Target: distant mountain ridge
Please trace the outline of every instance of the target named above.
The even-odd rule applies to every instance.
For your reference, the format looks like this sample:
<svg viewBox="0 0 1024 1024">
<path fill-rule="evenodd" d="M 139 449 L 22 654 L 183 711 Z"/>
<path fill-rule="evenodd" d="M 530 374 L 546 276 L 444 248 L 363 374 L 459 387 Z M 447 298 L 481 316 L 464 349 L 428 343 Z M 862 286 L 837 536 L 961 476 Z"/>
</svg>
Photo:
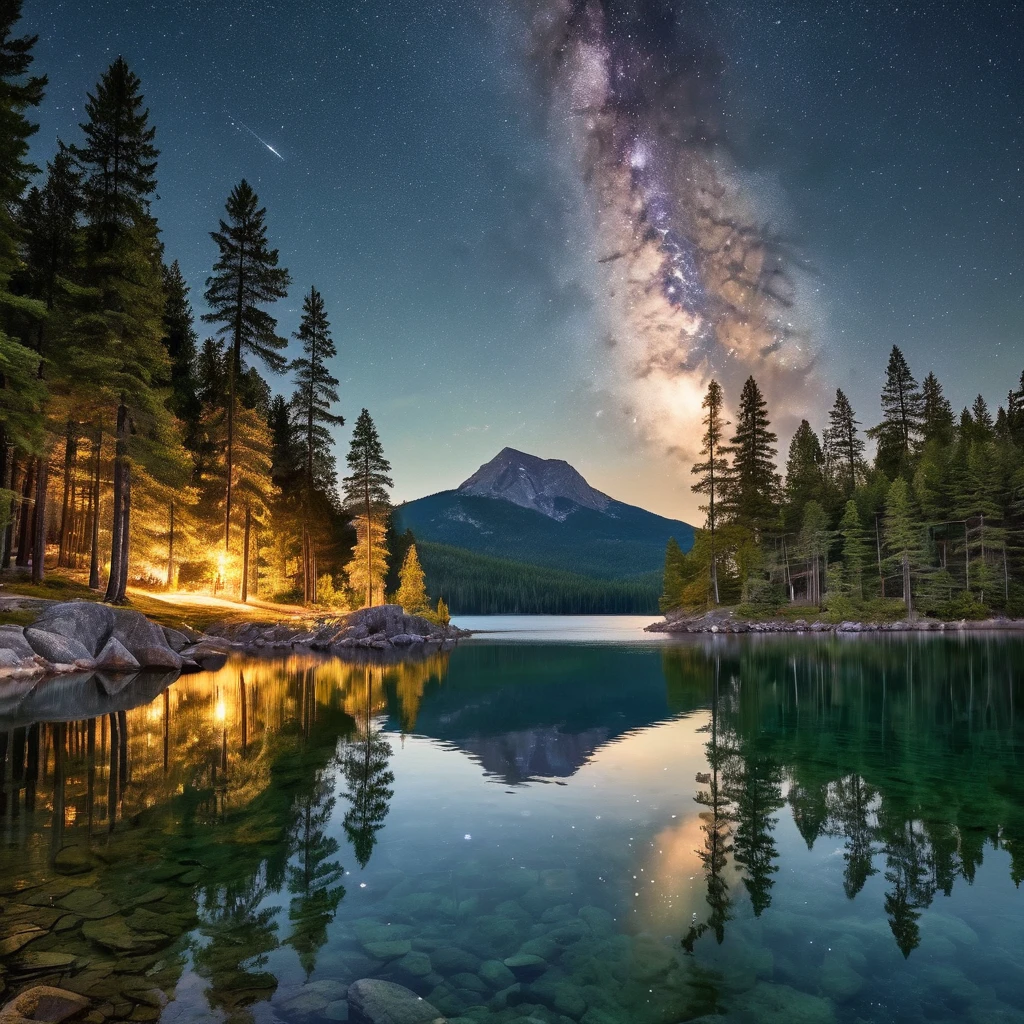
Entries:
<svg viewBox="0 0 1024 1024">
<path fill-rule="evenodd" d="M 402 505 L 395 511 L 398 531 L 411 530 L 417 539 L 517 563 L 523 571 L 534 565 L 604 581 L 641 580 L 650 593 L 643 610 L 656 611 L 659 585 L 653 581 L 663 568 L 665 547 L 671 536 L 687 551 L 693 544 L 694 527 L 616 500 L 589 485 L 582 475 L 566 461 L 543 459 L 506 447 L 455 490 L 441 492 Z M 442 577 L 439 559 L 434 561 L 435 570 L 425 561 L 430 593 L 443 593 L 450 581 Z M 528 603 L 506 611 L 531 611 Z M 453 607 L 453 611 L 471 612 L 477 609 Z"/>
<path fill-rule="evenodd" d="M 565 502 L 604 512 L 613 499 L 590 486 L 579 472 L 563 460 L 546 460 L 506 447 L 493 459 L 482 466 L 457 489 L 459 493 L 504 500 L 562 521 L 571 510 L 565 506 Z"/>
</svg>

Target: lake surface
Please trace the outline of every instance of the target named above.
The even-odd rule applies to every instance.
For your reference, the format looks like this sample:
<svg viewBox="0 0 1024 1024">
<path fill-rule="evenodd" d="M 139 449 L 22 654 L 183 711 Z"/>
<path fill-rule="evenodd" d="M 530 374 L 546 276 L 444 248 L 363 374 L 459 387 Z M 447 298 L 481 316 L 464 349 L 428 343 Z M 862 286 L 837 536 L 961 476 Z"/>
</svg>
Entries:
<svg viewBox="0 0 1024 1024">
<path fill-rule="evenodd" d="M 995 637 L 719 637 L 667 643 L 617 623 L 633 643 L 594 630 L 584 643 L 545 641 L 543 622 L 398 665 L 304 656 L 234 660 L 219 671 L 179 679 L 140 676 L 123 684 L 93 676 L 0 690 L 0 951 L 8 991 L 43 982 L 82 991 L 109 1020 L 311 1022 L 346 1019 L 345 986 L 362 976 L 395 980 L 428 999 L 452 1021 L 665 1024 L 698 1019 L 773 1024 L 1024 1021 L 1024 685 L 1024 643 Z"/>
</svg>

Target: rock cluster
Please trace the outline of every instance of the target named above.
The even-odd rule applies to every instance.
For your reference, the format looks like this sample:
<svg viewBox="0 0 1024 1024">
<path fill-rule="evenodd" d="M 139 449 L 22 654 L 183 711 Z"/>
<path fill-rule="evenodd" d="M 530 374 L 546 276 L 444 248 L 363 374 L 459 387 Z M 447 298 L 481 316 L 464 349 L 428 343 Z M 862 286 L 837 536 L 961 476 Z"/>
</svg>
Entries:
<svg viewBox="0 0 1024 1024">
<path fill-rule="evenodd" d="M 354 648 L 383 650 L 429 644 L 449 644 L 470 633 L 450 625 L 441 626 L 419 616 L 407 615 L 399 605 L 382 605 L 354 612 L 344 617 L 299 625 L 247 623 L 232 623 L 213 628 L 214 632 L 247 649 L 301 647 L 332 652 Z"/>
<path fill-rule="evenodd" d="M 221 639 L 207 637 L 183 627 L 179 630 L 160 626 L 136 611 L 85 601 L 73 601 L 49 605 L 29 627 L 0 626 L 0 678 L 22 678 L 45 674 L 60 674 L 96 671 L 111 673 L 133 673 L 142 670 L 177 671 L 197 671 L 220 659 L 221 664 L 231 647 Z"/>
<path fill-rule="evenodd" d="M 693 617 L 668 618 L 647 626 L 645 631 L 678 634 L 724 634 L 881 633 L 968 631 L 984 631 L 988 630 L 1015 631 L 1024 630 L 1024 621 L 1004 619 L 973 621 L 964 620 L 947 622 L 930 619 L 901 620 L 893 622 L 876 622 L 844 621 L 837 623 L 819 621 L 770 619 L 759 621 L 736 619 L 728 613 L 719 611 Z"/>
</svg>

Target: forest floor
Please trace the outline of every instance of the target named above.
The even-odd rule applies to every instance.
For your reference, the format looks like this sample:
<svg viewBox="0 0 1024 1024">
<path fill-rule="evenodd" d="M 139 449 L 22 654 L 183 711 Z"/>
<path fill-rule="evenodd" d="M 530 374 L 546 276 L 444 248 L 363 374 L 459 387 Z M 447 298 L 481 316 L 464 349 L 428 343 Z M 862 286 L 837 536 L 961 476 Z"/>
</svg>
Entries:
<svg viewBox="0 0 1024 1024">
<path fill-rule="evenodd" d="M 219 596 L 197 593 L 168 593 L 128 587 L 129 606 L 162 625 L 173 627 L 183 623 L 201 632 L 215 622 L 242 619 L 270 624 L 295 621 L 310 614 L 308 610 L 296 605 L 276 604 L 254 599 L 246 604 Z M 42 607 L 49 602 L 79 600 L 101 601 L 104 593 L 88 588 L 86 574 L 62 570 L 48 570 L 43 584 L 34 584 L 24 570 L 8 570 L 0 573 L 0 624 L 28 625 L 37 617 Z"/>
</svg>

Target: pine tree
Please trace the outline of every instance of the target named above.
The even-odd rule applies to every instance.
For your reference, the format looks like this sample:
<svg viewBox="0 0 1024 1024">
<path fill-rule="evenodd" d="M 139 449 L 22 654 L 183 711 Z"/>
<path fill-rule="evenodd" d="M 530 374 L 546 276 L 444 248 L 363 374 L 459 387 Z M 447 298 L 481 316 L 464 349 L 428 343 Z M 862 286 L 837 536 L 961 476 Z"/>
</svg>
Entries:
<svg viewBox="0 0 1024 1024">
<path fill-rule="evenodd" d="M 718 512 L 716 502 L 729 469 L 728 461 L 724 456 L 721 440 L 723 429 L 729 424 L 723 417 L 724 393 L 717 381 L 711 380 L 702 403 L 705 414 L 702 421 L 704 426 L 701 451 L 704 461 L 696 463 L 690 472 L 699 477 L 697 483 L 693 484 L 691 490 L 708 498 L 708 503 L 699 507 L 706 513 L 706 527 L 709 533 L 711 549 L 711 583 L 715 604 L 720 604 L 715 547 L 715 535 Z"/>
<path fill-rule="evenodd" d="M 101 253 L 109 251 L 119 233 L 132 230 L 149 217 L 150 201 L 156 189 L 156 171 L 158 151 L 154 145 L 155 128 L 148 123 L 149 111 L 143 107 L 140 79 L 132 72 L 123 58 L 118 57 L 100 79 L 94 94 L 89 94 L 85 107 L 88 120 L 80 125 L 85 135 L 85 145 L 72 147 L 75 157 L 86 173 L 83 185 L 85 215 L 90 228 L 92 249 Z"/>
<path fill-rule="evenodd" d="M 810 501 L 805 505 L 802 525 L 798 541 L 799 546 L 807 562 L 807 598 L 810 603 L 820 607 L 822 603 L 822 576 L 831 540 L 831 536 L 828 526 L 828 517 L 820 503 L 816 501 Z"/>
<path fill-rule="evenodd" d="M 952 444 L 955 422 L 952 406 L 944 395 L 942 387 L 934 373 L 930 372 L 924 379 L 921 389 L 921 404 L 922 410 L 921 433 L 925 444 L 934 441 L 941 445 Z"/>
<path fill-rule="evenodd" d="M 366 607 L 374 604 L 374 588 L 379 580 L 381 588 L 386 569 L 381 553 L 390 503 L 388 489 L 394 486 L 389 474 L 391 464 L 384 458 L 383 449 L 376 428 L 368 412 L 364 407 L 357 419 L 347 458 L 350 475 L 344 479 L 344 500 L 355 522 L 357 531 L 357 553 L 354 561 L 361 563 L 355 571 L 365 592 Z"/>
<path fill-rule="evenodd" d="M 811 501 L 820 502 L 823 498 L 825 484 L 824 467 L 824 454 L 818 437 L 807 420 L 803 420 L 794 434 L 790 446 L 787 459 L 785 489 L 787 531 L 798 527 L 804 508 Z"/>
<path fill-rule="evenodd" d="M 850 402 L 841 389 L 837 389 L 835 401 L 829 416 L 829 455 L 841 476 L 844 492 L 850 495 L 856 486 L 859 473 L 863 464 L 865 445 L 858 432 L 859 423 L 856 419 Z"/>
<path fill-rule="evenodd" d="M 850 500 L 846 504 L 838 532 L 842 539 L 842 558 L 846 585 L 849 593 L 856 599 L 863 599 L 864 595 L 863 584 L 864 570 L 869 558 L 867 542 L 865 538 L 856 501 Z"/>
<path fill-rule="evenodd" d="M 761 535 L 774 524 L 776 517 L 776 503 L 781 484 L 775 463 L 777 435 L 771 431 L 766 402 L 755 379 L 751 375 L 742 388 L 736 431 L 728 450 L 732 457 L 732 464 L 723 493 L 723 510 L 731 520 Z"/>
<path fill-rule="evenodd" d="M 234 424 L 237 382 L 242 372 L 243 355 L 258 356 L 271 371 L 282 372 L 287 364 L 281 352 L 288 342 L 277 335 L 277 322 L 263 307 L 286 296 L 290 281 L 289 271 L 279 266 L 278 250 L 269 248 L 266 234 L 265 209 L 260 207 L 257 195 L 244 178 L 232 191 L 226 203 L 227 221 L 221 219 L 218 231 L 210 233 L 218 248 L 219 257 L 207 282 L 205 299 L 211 311 L 203 315 L 204 322 L 220 324 L 218 334 L 228 339 L 227 462 L 224 531 L 225 549 L 229 550 L 232 508 Z"/>
<path fill-rule="evenodd" d="M 158 446 L 154 442 L 167 428 L 168 412 L 160 384 L 169 379 L 168 358 L 162 343 L 163 323 L 162 265 L 156 224 L 148 210 L 155 187 L 156 150 L 138 79 L 120 56 L 106 71 L 86 105 L 85 146 L 71 148 L 83 172 L 82 186 L 87 224 L 86 279 L 94 297 L 75 322 L 69 356 L 85 396 L 83 403 L 99 421 L 102 408 L 116 405 L 110 573 L 105 599 L 122 603 L 127 583 L 131 530 L 132 463 L 154 457 Z"/>
<path fill-rule="evenodd" d="M 304 512 L 302 530 L 305 601 L 316 602 L 315 576 L 312 570 L 314 555 L 314 538 L 311 526 L 315 499 L 318 493 L 330 500 L 336 492 L 337 483 L 332 436 L 328 427 L 344 425 L 344 418 L 331 412 L 331 406 L 338 401 L 337 389 L 339 382 L 330 372 L 326 362 L 336 356 L 336 349 L 331 335 L 322 297 L 315 287 L 311 289 L 303 304 L 303 316 L 296 337 L 303 344 L 303 355 L 292 362 L 290 367 L 295 373 L 296 389 L 291 401 L 291 414 L 294 433 L 303 467 L 302 503 Z"/>
<path fill-rule="evenodd" d="M 198 338 L 194 325 L 194 318 L 189 296 L 189 289 L 176 259 L 170 266 L 163 269 L 163 282 L 166 299 L 163 318 L 164 330 L 164 342 L 170 361 L 171 409 L 183 424 L 185 441 L 190 448 L 194 447 L 201 411 L 197 374 Z"/>
<path fill-rule="evenodd" d="M 411 544 L 402 565 L 399 589 L 396 596 L 396 601 L 408 615 L 421 615 L 429 611 L 430 607 L 425 584 L 425 575 L 420 562 L 415 544 Z"/>
<path fill-rule="evenodd" d="M 891 477 L 908 472 L 912 456 L 921 431 L 923 408 L 921 393 L 904 356 L 897 346 L 893 346 L 888 363 L 881 399 L 883 417 L 881 422 L 867 433 L 877 440 L 876 465 Z"/>
<path fill-rule="evenodd" d="M 15 218 L 18 202 L 36 168 L 28 158 L 29 140 L 39 127 L 29 119 L 29 112 L 41 102 L 47 78 L 29 75 L 37 36 L 15 36 L 22 5 L 20 0 L 9 0 L 0 7 L 0 306 L 19 312 L 40 323 L 46 311 L 40 303 L 11 293 L 11 277 L 20 267 L 21 231 Z M 18 449 L 27 457 L 41 450 L 43 442 L 41 414 L 47 391 L 39 376 L 39 359 L 31 349 L 0 327 L 0 515 L 5 531 L 3 563 L 9 560 L 13 524 L 12 520 L 19 498 L 15 490 L 15 461 Z"/>
<path fill-rule="evenodd" d="M 920 573 L 924 555 L 923 544 L 923 529 L 917 517 L 909 487 L 903 478 L 898 478 L 891 486 L 886 497 L 884 527 L 885 548 L 889 553 L 888 564 L 899 569 L 902 579 L 903 597 L 909 615 L 914 613 L 913 593 L 914 577 Z"/>
</svg>

